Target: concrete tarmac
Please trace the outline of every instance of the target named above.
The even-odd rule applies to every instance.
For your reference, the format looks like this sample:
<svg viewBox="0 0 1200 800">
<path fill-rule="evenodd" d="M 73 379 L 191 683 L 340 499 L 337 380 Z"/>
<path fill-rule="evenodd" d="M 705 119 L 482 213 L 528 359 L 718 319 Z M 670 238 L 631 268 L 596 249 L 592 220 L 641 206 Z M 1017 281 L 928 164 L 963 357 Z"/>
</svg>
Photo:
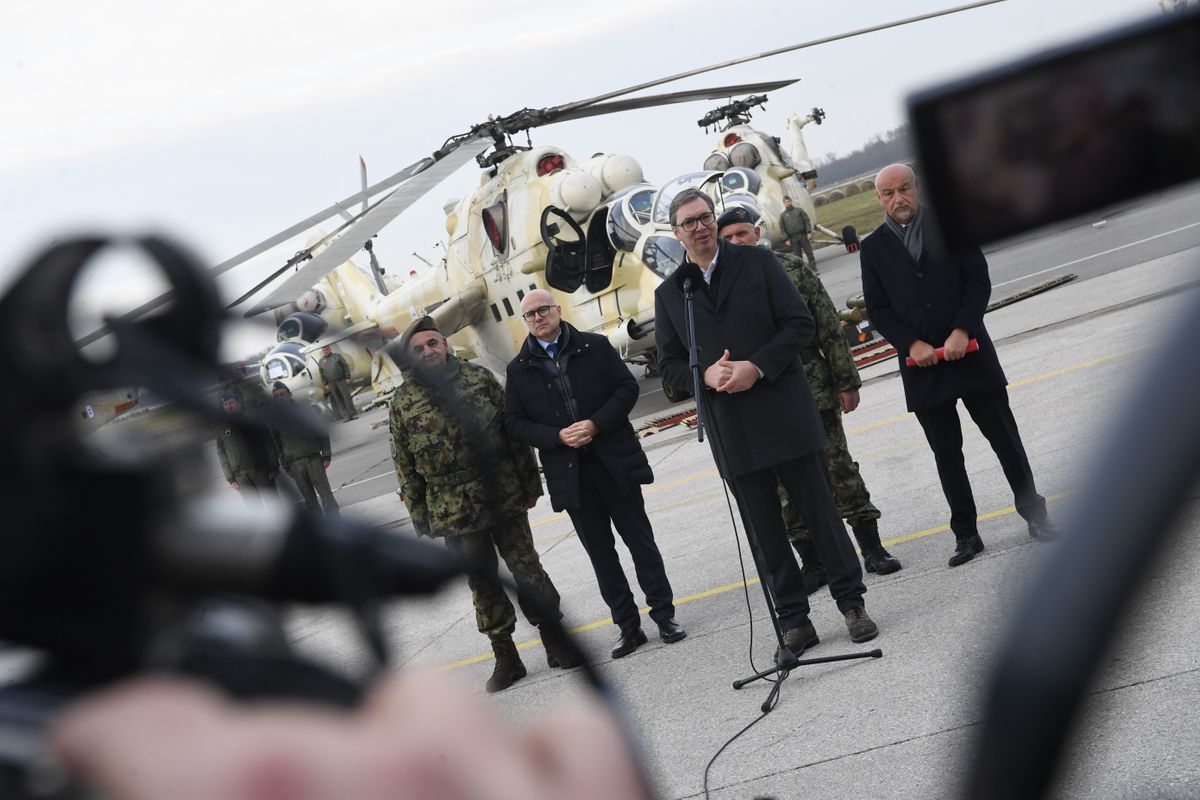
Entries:
<svg viewBox="0 0 1200 800">
<path fill-rule="evenodd" d="M 867 575 L 867 607 L 882 633 L 868 645 L 853 645 L 827 589 L 812 596 L 812 617 L 822 642 L 807 654 L 815 657 L 881 648 L 884 657 L 800 667 L 785 681 L 777 708 L 728 747 L 707 774 L 711 797 L 928 798 L 955 796 L 981 720 L 979 700 L 995 650 L 1023 587 L 1056 546 L 1030 540 L 995 457 L 964 413 L 965 449 L 987 551 L 960 568 L 946 566 L 955 545 L 931 454 L 915 418 L 908 414 L 893 360 L 864 369 L 863 405 L 844 419 L 851 447 L 882 517 L 880 533 L 905 569 L 887 577 Z M 1184 310 L 1200 302 L 1200 205 L 1194 187 L 1109 211 L 1101 227 L 1091 218 L 1005 244 L 989 252 L 996 298 L 1067 271 L 1080 274 L 1078 281 L 987 315 L 1009 381 L 1011 401 L 1036 478 L 1056 520 L 1067 522 L 1100 448 L 1149 361 L 1170 348 L 1193 347 L 1192 333 L 1178 330 Z M 529 513 L 537 545 L 579 641 L 619 693 L 662 798 L 703 797 L 706 765 L 728 739 L 758 717 L 769 686 L 760 682 L 735 692 L 730 683 L 770 664 L 775 642 L 752 563 L 708 448 L 681 426 L 643 440 L 657 479 L 643 493 L 688 638 L 666 646 L 646 620 L 650 643 L 620 661 L 608 656 L 617 635 L 570 520 L 543 500 Z M 1064 761 L 1055 797 L 1074 798 L 1195 795 L 1200 789 L 1200 641 L 1192 634 L 1200 603 L 1195 581 L 1200 505 L 1193 499 L 1181 516 L 1178 535 L 1150 570 L 1138 601 L 1100 667 Z M 465 581 L 430 597 L 398 600 L 386 611 L 386 630 L 401 667 L 449 670 L 477 694 L 493 668 L 487 638 L 477 632 Z M 343 511 L 404 535 L 413 535 L 392 474 L 384 408 L 334 428 L 332 480 Z M 546 714 L 581 692 L 579 677 L 547 666 L 535 629 L 521 618 L 516 637 L 530 675 L 487 701 L 514 724 Z M 289 633 L 300 649 L 342 669 L 362 671 L 367 653 L 345 613 L 297 609 Z M 857 258 L 823 251 L 817 261 L 836 302 L 857 291 Z M 640 421 L 674 410 L 649 378 L 634 416 Z M 626 551 L 622 560 L 640 601 Z"/>
</svg>

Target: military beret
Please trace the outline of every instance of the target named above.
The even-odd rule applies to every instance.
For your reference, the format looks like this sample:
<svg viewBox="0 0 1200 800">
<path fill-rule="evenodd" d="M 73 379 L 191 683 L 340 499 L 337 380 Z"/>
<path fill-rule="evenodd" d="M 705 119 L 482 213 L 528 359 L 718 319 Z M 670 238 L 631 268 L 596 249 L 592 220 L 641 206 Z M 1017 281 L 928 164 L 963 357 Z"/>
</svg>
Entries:
<svg viewBox="0 0 1200 800">
<path fill-rule="evenodd" d="M 401 353 L 406 353 L 408 349 L 411 338 L 418 333 L 427 331 L 440 332 L 433 318 L 429 316 L 425 316 L 416 320 L 405 329 L 398 341 L 398 345 Z"/>
<path fill-rule="evenodd" d="M 717 230 L 719 231 L 728 225 L 739 223 L 747 223 L 753 225 L 759 221 L 760 217 L 759 212 L 740 205 L 729 208 L 720 215 L 717 221 Z"/>
</svg>

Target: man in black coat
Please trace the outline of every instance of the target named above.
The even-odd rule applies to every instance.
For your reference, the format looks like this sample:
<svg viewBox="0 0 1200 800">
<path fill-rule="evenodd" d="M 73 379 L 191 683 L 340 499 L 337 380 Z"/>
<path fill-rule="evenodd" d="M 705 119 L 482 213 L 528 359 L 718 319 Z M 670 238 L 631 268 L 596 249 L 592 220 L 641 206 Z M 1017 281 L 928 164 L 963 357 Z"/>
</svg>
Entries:
<svg viewBox="0 0 1200 800">
<path fill-rule="evenodd" d="M 859 253 L 868 318 L 897 351 L 908 410 L 914 412 L 933 451 L 940 481 L 951 510 L 950 526 L 956 536 L 956 550 L 948 562 L 951 567 L 968 562 L 985 548 L 977 529 L 977 511 L 964 463 L 962 430 L 956 407 L 959 397 L 990 444 L 1015 495 L 1017 512 L 1026 520 L 1030 537 L 1050 540 L 1058 533 L 1047 517 L 1045 500 L 1036 490 L 1032 473 L 1007 397 L 1005 375 L 982 319 L 991 293 L 987 264 L 979 249 L 955 258 L 944 252 L 921 207 L 916 177 L 908 164 L 892 164 L 876 176 L 876 192 L 886 212 L 885 222 L 863 241 Z M 978 352 L 967 352 L 969 339 L 977 340 Z M 906 357 L 914 359 L 915 367 L 906 366 Z"/>
<path fill-rule="evenodd" d="M 645 508 L 640 486 L 653 480 L 652 471 L 628 418 L 639 394 L 636 381 L 605 336 L 579 331 L 561 319 L 561 310 L 549 292 L 535 289 L 522 299 L 521 308 L 530 333 L 518 355 L 507 365 L 506 424 L 512 438 L 538 449 L 554 510 L 566 510 L 592 563 L 601 592 L 621 633 L 611 656 L 620 659 L 648 641 L 641 628 L 639 611 L 614 547 L 613 525 L 631 552 L 637 577 L 663 641 L 671 644 L 685 638 L 686 632 L 674 618 L 673 595 Z"/>
<path fill-rule="evenodd" d="M 655 330 L 662 378 L 675 387 L 691 389 L 684 289 L 685 278 L 692 281 L 696 340 L 705 389 L 700 400 L 710 428 L 710 441 L 721 476 L 733 486 L 760 572 L 768 584 L 784 634 L 784 644 L 797 656 L 820 640 L 810 620 L 806 592 L 782 522 L 776 483 L 782 482 L 808 524 L 819 555 L 826 567 L 831 592 L 844 616 L 853 642 L 872 640 L 879 631 L 865 610 L 861 568 L 834 501 L 823 454 L 827 439 L 800 360 L 800 351 L 815 333 L 815 320 L 775 256 L 763 248 L 737 246 L 718 239 L 712 200 L 696 189 L 681 191 L 671 204 L 670 221 L 688 256 L 683 266 L 656 290 Z"/>
</svg>

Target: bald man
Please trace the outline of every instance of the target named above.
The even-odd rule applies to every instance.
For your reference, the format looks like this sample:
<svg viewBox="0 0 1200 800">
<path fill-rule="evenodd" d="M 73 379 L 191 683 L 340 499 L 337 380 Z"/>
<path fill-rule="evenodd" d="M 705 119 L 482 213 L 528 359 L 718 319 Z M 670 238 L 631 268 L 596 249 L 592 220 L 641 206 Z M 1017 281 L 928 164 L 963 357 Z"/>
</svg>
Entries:
<svg viewBox="0 0 1200 800">
<path fill-rule="evenodd" d="M 908 410 L 914 412 L 934 453 L 939 478 L 951 511 L 950 526 L 956 537 L 956 550 L 949 560 L 951 568 L 970 561 L 985 548 L 977 528 L 977 510 L 964 463 L 962 430 L 956 407 L 959 398 L 993 449 L 1015 496 L 1015 505 L 1033 539 L 1054 539 L 1058 533 L 1047 516 L 1045 499 L 1037 492 L 1031 470 L 1007 396 L 1007 381 L 983 319 L 991 292 L 986 260 L 978 249 L 954 257 L 943 251 L 920 203 L 917 177 L 907 164 L 891 164 L 879 172 L 874 185 L 885 212 L 885 222 L 861 243 L 860 256 L 863 287 L 868 313 L 873 324 L 896 349 Z M 971 338 L 978 342 L 978 352 L 966 352 Z M 915 367 L 906 366 L 906 357 L 912 357 Z"/>
<path fill-rule="evenodd" d="M 652 482 L 653 472 L 628 419 L 638 396 L 638 384 L 606 337 L 578 330 L 562 319 L 561 309 L 549 292 L 536 289 L 523 297 L 520 310 L 530 332 L 523 347 L 507 367 L 506 422 L 511 437 L 538 450 L 554 510 L 566 510 L 592 563 L 602 595 L 621 633 L 611 656 L 621 659 L 646 642 L 637 605 L 615 549 L 614 526 L 629 550 L 638 580 L 662 640 L 669 644 L 682 640 L 687 634 L 674 617 L 673 595 L 645 508 L 640 485 Z"/>
</svg>

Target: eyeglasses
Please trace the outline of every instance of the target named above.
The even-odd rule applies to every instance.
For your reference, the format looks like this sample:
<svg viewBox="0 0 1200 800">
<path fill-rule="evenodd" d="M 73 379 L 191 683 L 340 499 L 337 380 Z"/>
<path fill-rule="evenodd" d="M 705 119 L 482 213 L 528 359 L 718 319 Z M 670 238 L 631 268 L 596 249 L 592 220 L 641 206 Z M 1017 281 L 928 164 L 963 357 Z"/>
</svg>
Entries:
<svg viewBox="0 0 1200 800">
<path fill-rule="evenodd" d="M 557 305 L 544 305 L 523 313 L 522 316 L 525 321 L 529 322 L 536 318 L 544 318 L 550 315 L 553 310 L 557 309 Z"/>
<path fill-rule="evenodd" d="M 675 226 L 682 229 L 686 232 L 694 232 L 699 224 L 708 227 L 714 224 L 715 216 L 714 212 L 708 212 L 698 216 L 684 219 Z"/>
</svg>

